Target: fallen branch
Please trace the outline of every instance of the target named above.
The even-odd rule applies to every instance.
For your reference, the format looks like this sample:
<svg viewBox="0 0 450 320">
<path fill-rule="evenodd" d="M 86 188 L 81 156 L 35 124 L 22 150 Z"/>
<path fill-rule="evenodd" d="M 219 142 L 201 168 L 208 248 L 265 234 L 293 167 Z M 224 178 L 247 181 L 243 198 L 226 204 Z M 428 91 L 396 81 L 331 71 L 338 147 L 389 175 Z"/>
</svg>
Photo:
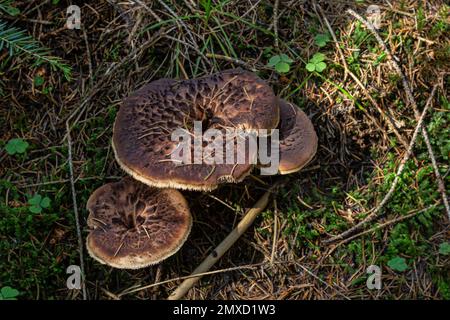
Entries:
<svg viewBox="0 0 450 320">
<path fill-rule="evenodd" d="M 413 96 L 411 87 L 406 77 L 402 71 L 393 55 L 388 48 L 385 42 L 383 41 L 373 25 L 351 9 L 348 9 L 347 12 L 353 16 L 367 27 L 372 33 L 375 37 L 379 44 L 383 49 L 393 66 L 396 71 L 400 76 L 402 80 L 403 87 L 404 87 L 409 104 L 412 105 L 416 120 L 419 121 L 420 116 L 420 112 L 417 106 L 417 104 Z M 426 128 L 421 128 L 422 134 L 429 153 L 434 171 L 438 184 L 438 189 L 441 194 L 444 206 L 446 210 L 449 219 L 450 221 L 450 208 L 444 183 L 438 167 L 430 141 L 427 133 Z"/>
<path fill-rule="evenodd" d="M 193 272 L 191 277 L 183 281 L 180 285 L 168 298 L 170 300 L 178 300 L 184 297 L 184 296 L 195 283 L 201 278 L 201 274 L 208 271 L 226 252 L 241 236 L 246 231 L 256 218 L 264 209 L 267 206 L 271 192 L 274 187 L 272 187 L 259 199 L 251 209 L 249 209 L 237 226 L 232 231 L 206 258 Z"/>
<path fill-rule="evenodd" d="M 80 267 L 82 275 L 82 281 L 81 283 L 83 300 L 87 300 L 87 296 L 85 282 L 85 273 L 84 262 L 83 247 L 83 243 L 80 226 L 78 208 L 77 204 L 74 177 L 73 169 L 72 150 L 72 143 L 70 133 L 70 127 L 69 122 L 66 122 L 66 133 L 68 145 L 68 153 L 69 175 L 72 195 L 73 207 L 75 219 L 77 236 L 78 240 L 78 246 L 80 263 Z"/>
<path fill-rule="evenodd" d="M 273 25 L 275 38 L 274 41 L 274 45 L 277 49 L 279 45 L 278 32 L 278 16 L 279 0 L 276 0 L 274 4 L 273 15 Z"/>
<path fill-rule="evenodd" d="M 395 224 L 400 222 L 411 218 L 419 214 L 427 211 L 437 206 L 435 204 L 430 206 L 426 208 L 419 210 L 415 210 L 411 213 L 404 216 L 401 216 L 397 218 L 390 220 L 370 229 L 366 230 L 354 235 L 347 238 L 338 243 L 336 246 L 337 247 L 343 244 L 355 239 L 359 237 L 373 232 L 384 228 L 390 225 Z"/>
<path fill-rule="evenodd" d="M 324 241 L 325 245 L 336 241 L 341 240 L 349 236 L 355 232 L 359 230 L 366 224 L 374 220 L 377 216 L 380 210 L 382 209 L 392 196 L 399 181 L 404 168 L 406 163 L 409 159 L 412 153 L 414 145 L 418 135 L 419 131 L 422 129 L 423 121 L 428 109 L 430 106 L 434 96 L 437 87 L 437 83 L 433 88 L 433 89 L 421 115 L 415 129 L 407 150 L 399 166 L 397 171 L 393 182 L 389 190 L 377 207 L 364 219 L 360 222 L 351 228 L 345 231 L 340 234 L 330 238 Z"/>
</svg>

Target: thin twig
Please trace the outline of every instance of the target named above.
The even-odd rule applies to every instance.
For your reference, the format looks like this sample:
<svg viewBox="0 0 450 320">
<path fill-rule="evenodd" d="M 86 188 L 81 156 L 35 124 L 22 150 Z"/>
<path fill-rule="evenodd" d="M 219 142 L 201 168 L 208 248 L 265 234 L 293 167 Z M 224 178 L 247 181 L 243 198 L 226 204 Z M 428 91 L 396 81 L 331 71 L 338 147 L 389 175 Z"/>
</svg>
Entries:
<svg viewBox="0 0 450 320">
<path fill-rule="evenodd" d="M 417 138 L 418 134 L 422 127 L 424 118 L 429 107 L 433 99 L 437 87 L 437 83 L 433 88 L 433 89 L 417 124 L 412 137 L 408 148 L 399 166 L 397 171 L 393 182 L 389 190 L 376 208 L 372 210 L 370 214 L 364 219 L 354 226 L 338 235 L 332 237 L 324 241 L 325 245 L 326 244 L 337 241 L 345 238 L 357 231 L 363 226 L 368 223 L 374 220 L 377 216 L 379 212 L 391 198 L 399 181 L 404 168 L 406 163 L 409 159 L 412 153 L 415 142 Z"/>
<path fill-rule="evenodd" d="M 190 39 L 195 50 L 203 57 L 204 57 L 204 55 L 201 51 L 197 43 L 194 38 L 192 31 L 189 28 L 179 16 L 162 0 L 157 0 L 176 20 L 178 24 L 184 28 L 189 36 Z M 209 60 L 205 59 L 209 66 L 212 66 Z"/>
<path fill-rule="evenodd" d="M 274 5 L 273 18 L 273 23 L 275 39 L 274 40 L 274 46 L 277 47 L 279 46 L 278 31 L 278 16 L 279 0 L 276 0 Z"/>
<path fill-rule="evenodd" d="M 384 228 L 390 225 L 395 224 L 404 220 L 406 220 L 415 216 L 419 214 L 427 211 L 437 206 L 434 204 L 426 208 L 419 210 L 415 210 L 411 213 L 404 216 L 399 217 L 386 222 L 379 225 L 370 229 L 366 230 L 354 235 L 347 238 L 343 240 L 336 245 L 336 247 L 362 236 Z"/>
<path fill-rule="evenodd" d="M 204 272 L 200 274 L 193 274 L 186 276 L 178 277 L 166 280 L 143 286 L 132 289 L 128 289 L 116 295 L 119 297 L 140 291 L 155 287 L 164 284 L 176 281 L 189 279 L 191 278 L 208 275 L 233 271 L 237 270 L 248 269 L 252 269 L 266 264 L 266 261 L 261 263 L 232 267 L 224 269 L 216 270 L 212 271 Z"/>
<path fill-rule="evenodd" d="M 388 48 L 385 42 L 383 41 L 373 25 L 351 9 L 348 9 L 347 12 L 352 15 L 367 27 L 371 31 L 391 62 L 394 68 L 400 76 L 402 80 L 402 82 L 409 104 L 412 105 L 416 120 L 418 121 L 421 116 L 416 102 L 413 95 L 411 87 L 407 79 L 398 64 L 396 59 Z M 429 153 L 434 171 L 438 184 L 438 189 L 441 194 L 442 198 L 449 220 L 450 220 L 450 206 L 448 201 L 447 194 L 443 180 L 439 170 L 435 156 L 427 133 L 426 128 L 421 128 L 422 134 Z"/>
<path fill-rule="evenodd" d="M 344 76 L 343 81 L 346 81 L 349 69 L 344 55 L 337 39 L 333 29 L 332 28 L 323 10 L 320 5 L 319 5 L 315 3 L 314 4 L 319 10 L 322 16 L 326 26 L 329 32 L 332 37 L 338 52 L 341 58 L 342 63 L 344 67 Z"/>
<path fill-rule="evenodd" d="M 316 275 L 311 271 L 309 269 L 298 263 L 295 265 L 297 265 L 314 278 L 323 284 L 327 287 L 332 289 L 336 291 L 338 294 L 342 296 L 348 300 L 350 300 L 350 298 L 340 292 L 343 291 L 340 287 L 341 291 L 336 288 L 337 286 L 334 282 L 333 284 L 335 287 L 334 287 L 329 284 Z"/>
<path fill-rule="evenodd" d="M 83 28 L 83 34 L 85 43 L 87 60 L 88 61 L 89 75 L 89 83 L 92 88 L 93 85 L 93 71 L 91 55 L 89 47 L 89 43 L 87 33 L 85 28 Z"/>
<path fill-rule="evenodd" d="M 275 257 L 276 251 L 276 244 L 278 240 L 278 211 L 277 206 L 275 198 L 273 201 L 274 205 L 274 221 L 272 245 L 272 248 L 270 260 L 271 264 L 273 263 Z"/>
<path fill-rule="evenodd" d="M 83 253 L 83 243 L 80 226 L 78 209 L 76 197 L 76 191 L 75 186 L 73 169 L 72 150 L 72 143 L 70 133 L 70 127 L 69 122 L 66 122 L 66 133 L 68 145 L 68 158 L 70 181 L 72 195 L 73 207 L 75 219 L 77 235 L 78 241 L 80 265 L 82 276 L 82 280 L 81 284 L 82 286 L 82 290 L 83 300 L 87 300 L 87 296 L 85 282 L 84 254 Z"/>
<path fill-rule="evenodd" d="M 144 3 L 142 1 L 138 0 L 136 0 L 132 1 L 140 5 L 146 9 L 157 21 L 157 22 L 161 22 L 162 20 L 153 10 Z"/>
<path fill-rule="evenodd" d="M 223 55 L 217 54 L 207 53 L 204 55 L 208 58 L 223 60 L 237 64 L 245 67 L 254 72 L 258 71 L 253 67 L 252 68 L 249 64 L 242 60 L 235 58 L 230 57 Z"/>
</svg>

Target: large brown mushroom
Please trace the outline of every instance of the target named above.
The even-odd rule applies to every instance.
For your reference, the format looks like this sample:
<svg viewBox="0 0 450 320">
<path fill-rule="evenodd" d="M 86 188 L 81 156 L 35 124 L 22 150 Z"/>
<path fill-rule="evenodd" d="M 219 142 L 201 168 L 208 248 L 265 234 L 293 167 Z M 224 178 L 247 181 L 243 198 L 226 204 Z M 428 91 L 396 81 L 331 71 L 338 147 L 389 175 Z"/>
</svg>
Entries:
<svg viewBox="0 0 450 320">
<path fill-rule="evenodd" d="M 141 268 L 158 263 L 178 251 L 185 241 L 190 232 L 192 224 L 192 218 L 186 201 L 179 191 L 172 189 L 160 189 L 152 188 L 131 178 L 127 177 L 117 182 L 107 184 L 97 189 L 90 197 L 87 203 L 87 209 L 89 210 L 88 225 L 91 229 L 86 241 L 89 254 L 95 259 L 102 263 L 118 268 L 133 269 Z"/>
<path fill-rule="evenodd" d="M 149 83 L 124 100 L 115 121 L 112 143 L 116 159 L 123 170 L 138 180 L 148 185 L 163 188 L 167 187 L 181 189 L 201 190 L 208 191 L 214 189 L 222 182 L 239 182 L 250 173 L 253 166 L 252 160 L 255 154 L 246 154 L 244 163 L 202 164 L 181 164 L 171 161 L 171 155 L 177 147 L 177 142 L 171 140 L 171 133 L 180 128 L 191 131 L 194 121 L 202 121 L 204 131 L 209 128 L 236 128 L 254 132 L 260 129 L 272 129 L 277 127 L 279 120 L 279 107 L 272 89 L 253 73 L 238 68 L 191 80 L 178 80 L 162 79 Z"/>
</svg>

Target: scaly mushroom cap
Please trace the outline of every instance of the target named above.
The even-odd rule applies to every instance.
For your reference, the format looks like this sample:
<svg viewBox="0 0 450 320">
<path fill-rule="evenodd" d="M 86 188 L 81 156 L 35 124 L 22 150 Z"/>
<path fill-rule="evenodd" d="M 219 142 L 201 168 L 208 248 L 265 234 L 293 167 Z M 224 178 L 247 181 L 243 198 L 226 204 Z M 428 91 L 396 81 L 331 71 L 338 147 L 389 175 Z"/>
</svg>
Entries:
<svg viewBox="0 0 450 320">
<path fill-rule="evenodd" d="M 192 218 L 186 201 L 179 191 L 172 189 L 159 189 L 153 188 L 127 177 L 118 182 L 106 184 L 96 190 L 90 197 L 87 203 L 87 208 L 90 212 L 87 222 L 91 230 L 87 238 L 87 248 L 90 255 L 100 262 L 116 268 L 135 269 L 141 268 L 158 263 L 177 252 L 186 240 L 190 232 L 192 224 Z"/>
<path fill-rule="evenodd" d="M 212 127 L 223 131 L 227 128 L 238 128 L 253 132 L 259 129 L 274 129 L 279 123 L 279 108 L 272 89 L 253 73 L 238 69 L 233 69 L 192 80 L 180 80 L 162 79 L 149 83 L 124 100 L 115 121 L 112 143 L 116 158 L 122 169 L 139 181 L 151 186 L 208 191 L 214 189 L 222 182 L 238 182 L 251 172 L 252 166 L 251 161 L 257 155 L 247 152 L 244 163 L 220 164 L 185 164 L 181 165 L 171 161 L 171 156 L 179 142 L 171 140 L 171 134 L 177 129 L 182 128 L 191 133 L 194 121 L 202 121 L 204 131 Z M 237 152 L 236 144 L 233 152 Z"/>
<path fill-rule="evenodd" d="M 318 139 L 312 123 L 305 113 L 297 106 L 284 100 L 280 99 L 279 101 L 280 111 L 279 138 L 280 142 L 279 147 L 280 156 L 279 169 L 279 174 L 287 174 L 296 172 L 303 168 L 314 156 L 317 150 Z"/>
</svg>

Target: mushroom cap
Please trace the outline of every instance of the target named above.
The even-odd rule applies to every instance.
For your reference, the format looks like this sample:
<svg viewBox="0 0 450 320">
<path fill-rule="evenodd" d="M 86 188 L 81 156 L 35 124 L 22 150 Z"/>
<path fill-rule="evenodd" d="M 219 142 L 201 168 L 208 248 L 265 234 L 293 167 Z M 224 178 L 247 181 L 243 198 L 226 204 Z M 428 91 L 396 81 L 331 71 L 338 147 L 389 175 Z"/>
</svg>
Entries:
<svg viewBox="0 0 450 320">
<path fill-rule="evenodd" d="M 158 263 L 177 252 L 186 240 L 190 232 L 192 224 L 192 218 L 186 201 L 179 191 L 172 189 L 156 189 L 143 184 L 129 177 L 125 177 L 120 181 L 104 185 L 96 190 L 90 197 L 87 203 L 89 214 L 87 222 L 91 230 L 86 241 L 88 252 L 95 259 L 102 263 L 116 268 L 131 269 L 137 269 Z"/>
<path fill-rule="evenodd" d="M 253 73 L 238 69 L 233 69 L 191 80 L 182 80 L 162 79 L 149 83 L 124 100 L 115 120 L 112 143 L 116 159 L 121 168 L 136 179 L 148 185 L 163 188 L 167 187 L 171 188 L 210 191 L 223 182 L 239 182 L 249 174 L 253 167 L 252 159 L 257 155 L 247 152 L 244 163 L 202 164 L 178 164 L 171 161 L 171 155 L 179 143 L 171 140 L 171 134 L 177 129 L 184 128 L 191 133 L 194 121 L 202 121 L 204 132 L 209 128 L 224 130 L 224 128 L 239 128 L 247 131 L 254 132 L 259 129 L 275 129 L 279 121 L 279 108 L 273 90 L 262 80 Z"/>
<path fill-rule="evenodd" d="M 279 149 L 280 157 L 278 170 L 280 174 L 287 174 L 296 172 L 300 170 L 310 162 L 317 151 L 318 139 L 311 120 L 307 116 L 299 107 L 294 104 L 279 98 L 280 113 L 279 136 Z"/>
</svg>

